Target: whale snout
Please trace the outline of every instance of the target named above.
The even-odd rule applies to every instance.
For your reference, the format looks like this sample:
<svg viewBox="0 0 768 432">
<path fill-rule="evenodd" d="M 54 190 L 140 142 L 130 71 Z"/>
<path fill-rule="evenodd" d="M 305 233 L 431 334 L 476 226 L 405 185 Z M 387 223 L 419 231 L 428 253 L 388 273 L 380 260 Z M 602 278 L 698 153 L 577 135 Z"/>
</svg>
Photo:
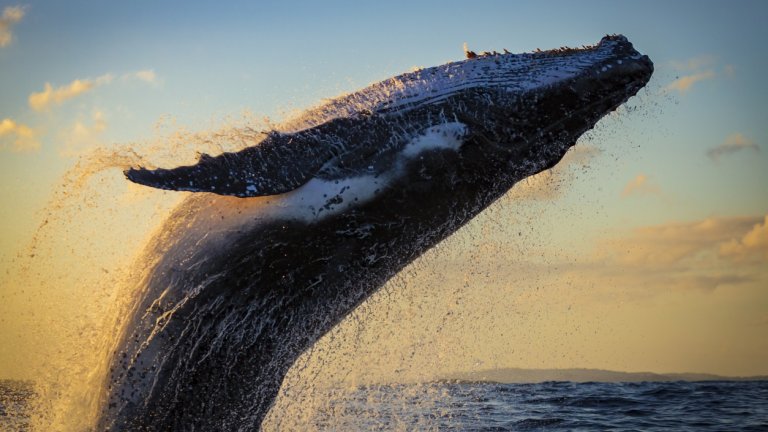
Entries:
<svg viewBox="0 0 768 432">
<path fill-rule="evenodd" d="M 634 95 L 648 83 L 654 71 L 654 64 L 647 55 L 640 54 L 623 36 L 609 37 L 603 39 L 597 47 L 608 43 L 611 50 L 610 55 L 591 65 L 589 69 L 572 81 L 571 87 L 579 96 L 580 100 L 576 109 L 581 110 L 588 107 L 596 111 L 611 111 Z"/>
<path fill-rule="evenodd" d="M 607 36 L 601 40 L 600 44 L 607 43 L 613 44 L 613 55 L 610 59 L 595 66 L 594 71 L 600 78 L 619 87 L 625 86 L 638 87 L 626 89 L 637 91 L 649 81 L 654 71 L 654 67 L 653 63 L 647 55 L 643 55 L 634 49 L 633 45 L 623 36 Z"/>
</svg>

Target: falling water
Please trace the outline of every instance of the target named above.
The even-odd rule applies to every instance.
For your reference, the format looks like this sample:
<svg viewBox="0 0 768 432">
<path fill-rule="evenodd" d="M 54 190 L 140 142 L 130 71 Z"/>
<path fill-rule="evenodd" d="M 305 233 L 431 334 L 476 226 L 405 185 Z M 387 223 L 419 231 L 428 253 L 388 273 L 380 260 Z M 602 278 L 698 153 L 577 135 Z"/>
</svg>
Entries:
<svg viewBox="0 0 768 432">
<path fill-rule="evenodd" d="M 110 360 L 148 271 L 170 241 L 166 227 L 175 212 L 182 208 L 187 194 L 156 191 L 132 185 L 124 180 L 120 170 L 135 165 L 174 165 L 192 162 L 198 152 L 217 153 L 239 149 L 258 142 L 270 125 L 250 117 L 207 131 L 193 133 L 164 123 L 150 140 L 97 149 L 82 157 L 62 178 L 41 214 L 39 226 L 30 242 L 12 262 L 13 269 L 3 276 L 11 331 L 24 335 L 29 369 L 34 371 L 35 396 L 31 404 L 30 422 L 34 430 L 90 430 L 99 414 Z M 517 260 L 552 247 L 548 233 L 552 206 L 542 201 L 559 195 L 584 168 L 586 161 L 601 153 L 600 134 L 610 127 L 603 127 L 590 136 L 599 145 L 575 147 L 563 167 L 529 179 L 455 235 L 417 260 L 368 300 L 296 362 L 286 378 L 277 402 L 264 424 L 266 429 L 292 429 L 313 424 L 318 412 L 333 413 L 332 400 L 358 396 L 359 385 L 377 385 L 392 382 L 423 383 L 400 395 L 403 404 L 420 404 L 427 412 L 441 399 L 443 390 L 429 384 L 439 373 L 468 367 L 493 368 L 504 364 L 505 359 L 494 359 L 472 348 L 462 348 L 463 335 L 483 329 L 473 328 L 479 317 L 497 314 L 500 306 L 530 305 L 530 291 L 519 287 L 550 284 L 541 274 L 531 282 L 529 273 L 506 270 L 504 283 L 498 282 L 499 262 L 484 257 L 507 254 L 509 266 L 516 268 Z M 286 121 L 283 130 L 294 130 L 318 122 L 318 110 L 307 117 Z M 535 307 L 519 312 L 521 321 L 546 312 Z M 430 429 L 429 419 L 423 419 L 423 429 Z"/>
</svg>

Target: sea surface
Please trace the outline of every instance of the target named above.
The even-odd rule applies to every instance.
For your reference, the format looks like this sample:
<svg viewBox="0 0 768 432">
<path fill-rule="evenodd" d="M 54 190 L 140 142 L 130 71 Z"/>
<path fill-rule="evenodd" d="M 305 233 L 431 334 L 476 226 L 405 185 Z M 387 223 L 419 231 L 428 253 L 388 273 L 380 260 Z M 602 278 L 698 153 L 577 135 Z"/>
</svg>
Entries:
<svg viewBox="0 0 768 432">
<path fill-rule="evenodd" d="M 425 386 L 396 385 L 359 388 L 329 402 L 327 408 L 316 413 L 312 422 L 304 430 L 445 430 L 468 431 L 746 431 L 768 431 L 768 381 L 709 381 L 703 382 L 585 383 L 553 382 L 530 384 L 458 383 L 436 383 Z M 28 429 L 28 404 L 34 393 L 28 384 L 0 382 L 0 431 L 23 431 Z"/>
</svg>

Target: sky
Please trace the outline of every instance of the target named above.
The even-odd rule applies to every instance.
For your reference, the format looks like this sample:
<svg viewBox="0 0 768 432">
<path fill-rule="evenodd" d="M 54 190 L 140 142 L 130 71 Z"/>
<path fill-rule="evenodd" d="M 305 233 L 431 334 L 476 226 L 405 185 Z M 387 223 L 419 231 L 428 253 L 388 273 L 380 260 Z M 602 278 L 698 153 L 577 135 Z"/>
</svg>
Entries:
<svg viewBox="0 0 768 432">
<path fill-rule="evenodd" d="M 584 2 L 529 1 L 315 2 L 75 2 L 0 2 L 0 360 L 0 377 L 38 378 L 55 355 L 72 361 L 104 331 L 98 317 L 117 300 L 113 289 L 162 219 L 183 194 L 126 186 L 119 168 L 138 161 L 189 161 L 231 126 L 267 128 L 303 109 L 399 73 L 462 59 L 464 42 L 474 51 L 526 51 L 593 44 L 606 34 L 621 33 L 655 62 L 656 72 L 648 86 L 624 108 L 602 120 L 555 169 L 523 182 L 466 228 L 405 271 L 347 321 L 302 362 L 321 364 L 318 358 L 334 359 L 359 380 L 426 379 L 428 374 L 505 367 L 554 368 L 584 367 L 632 371 L 714 373 L 728 375 L 768 375 L 768 112 L 768 87 L 765 83 L 768 4 L 760 1 Z"/>
</svg>

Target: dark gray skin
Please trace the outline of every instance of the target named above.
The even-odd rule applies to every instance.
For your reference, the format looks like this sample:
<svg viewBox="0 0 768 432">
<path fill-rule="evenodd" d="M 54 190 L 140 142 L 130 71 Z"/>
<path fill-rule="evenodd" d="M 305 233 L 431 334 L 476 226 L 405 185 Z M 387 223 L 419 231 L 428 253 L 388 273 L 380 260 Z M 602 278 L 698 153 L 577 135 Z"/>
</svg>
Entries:
<svg viewBox="0 0 768 432">
<path fill-rule="evenodd" d="M 314 221 L 283 217 L 253 220 L 242 215 L 255 214 L 272 204 L 268 197 L 241 199 L 199 193 L 189 198 L 168 222 L 162 240 L 150 256 L 158 257 L 145 280 L 133 314 L 115 354 L 99 430 L 146 431 L 257 430 L 274 401 L 287 370 L 301 354 L 405 266 L 468 222 L 522 179 L 554 166 L 584 132 L 646 85 L 654 69 L 650 59 L 639 55 L 623 37 L 607 37 L 601 44 L 611 45 L 611 58 L 591 65 L 574 77 L 549 85 L 513 92 L 488 84 L 455 91 L 438 102 L 408 108 L 386 109 L 337 118 L 295 134 L 272 135 L 265 143 L 280 154 L 282 146 L 312 141 L 312 150 L 288 150 L 291 158 L 309 155 L 322 161 L 308 160 L 281 168 L 280 157 L 271 159 L 252 149 L 215 158 L 203 157 L 198 165 L 170 170 L 128 170 L 129 179 L 165 189 L 184 189 L 192 178 L 196 183 L 186 190 L 203 190 L 237 196 L 266 195 L 285 192 L 306 183 L 309 178 L 343 178 L 375 165 L 377 171 L 398 159 L 393 129 L 407 137 L 446 118 L 465 124 L 468 131 L 459 149 L 431 149 L 403 162 L 401 172 L 371 199 Z M 264 173 L 246 182 L 226 177 L 225 172 L 239 172 L 253 177 L 253 159 L 262 157 Z M 547 56 L 572 55 L 565 52 L 530 55 L 532 63 Z M 339 152 L 337 142 L 364 143 Z M 258 183 L 258 191 L 248 190 L 245 185 Z M 211 230 L 224 225 L 226 233 Z"/>
</svg>

